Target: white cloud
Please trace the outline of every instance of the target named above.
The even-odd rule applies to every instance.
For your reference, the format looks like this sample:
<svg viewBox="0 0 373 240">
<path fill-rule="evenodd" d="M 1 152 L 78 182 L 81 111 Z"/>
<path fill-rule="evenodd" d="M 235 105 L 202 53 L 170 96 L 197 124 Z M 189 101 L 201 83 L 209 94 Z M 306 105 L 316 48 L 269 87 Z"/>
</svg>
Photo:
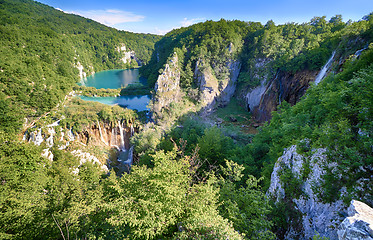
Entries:
<svg viewBox="0 0 373 240">
<path fill-rule="evenodd" d="M 157 27 L 155 27 L 153 32 L 152 33 L 159 35 L 164 35 L 169 32 L 175 29 L 182 27 L 187 27 L 196 23 L 200 22 L 205 21 L 205 18 L 196 18 L 192 19 L 184 18 L 183 20 L 178 23 L 180 24 L 167 29 L 161 29 Z"/>
<path fill-rule="evenodd" d="M 159 29 L 158 27 L 155 27 L 155 31 L 152 32 L 155 34 L 160 35 L 164 35 L 172 30 L 172 28 L 170 29 L 165 29 L 167 30 L 163 29 Z"/>
<path fill-rule="evenodd" d="M 68 12 L 78 15 L 92 19 L 105 25 L 112 26 L 116 24 L 124 23 L 129 22 L 140 22 L 144 20 L 145 16 L 139 15 L 133 13 L 115 9 L 110 9 L 106 10 L 97 10 L 79 11 L 74 11 Z"/>
<path fill-rule="evenodd" d="M 184 18 L 182 22 L 181 20 L 181 23 L 182 27 L 186 27 L 192 25 L 196 23 L 201 22 L 205 20 L 204 18 L 196 18 L 192 19 Z"/>
</svg>

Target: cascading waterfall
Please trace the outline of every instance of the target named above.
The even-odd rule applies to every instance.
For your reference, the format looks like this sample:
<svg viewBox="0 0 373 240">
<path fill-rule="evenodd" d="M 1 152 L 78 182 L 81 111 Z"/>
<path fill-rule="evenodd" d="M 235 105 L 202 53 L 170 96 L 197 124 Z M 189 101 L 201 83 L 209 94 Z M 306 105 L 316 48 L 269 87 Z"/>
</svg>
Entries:
<svg viewBox="0 0 373 240">
<path fill-rule="evenodd" d="M 113 146 L 117 145 L 116 142 L 116 131 L 115 130 L 117 129 L 113 128 L 112 127 L 111 134 L 111 144 L 109 145 Z"/>
<path fill-rule="evenodd" d="M 128 157 L 126 161 L 126 165 L 127 163 L 130 167 L 132 165 L 133 159 L 133 148 L 135 147 L 131 146 L 130 147 L 128 151 Z M 132 123 L 130 126 L 130 136 L 131 138 L 134 134 L 134 128 Z"/>
<path fill-rule="evenodd" d="M 100 124 L 98 120 L 97 119 L 97 123 L 99 130 L 101 141 L 106 145 L 108 145 L 105 141 L 103 137 L 103 136 Z"/>
<path fill-rule="evenodd" d="M 134 146 L 131 146 L 129 150 L 128 157 L 128 161 L 130 164 L 131 165 L 132 165 L 133 159 L 133 150 Z M 130 136 L 131 138 L 134 134 L 134 128 L 132 123 L 130 129 L 131 129 L 130 134 L 131 134 Z"/>
<path fill-rule="evenodd" d="M 118 119 L 118 125 L 120 132 L 120 137 L 121 141 L 120 145 L 121 143 L 120 149 L 125 149 L 124 136 L 123 128 L 122 124 Z"/>
<path fill-rule="evenodd" d="M 132 123 L 130 129 L 131 129 L 131 133 L 130 137 L 132 137 L 134 134 L 134 128 Z"/>
<path fill-rule="evenodd" d="M 44 140 L 42 135 L 42 131 L 40 127 L 39 129 L 30 133 L 30 135 L 29 142 L 33 142 L 36 145 L 40 146 L 40 145 Z"/>
<path fill-rule="evenodd" d="M 124 127 L 120 121 L 118 121 L 118 126 L 120 131 L 121 145 L 119 149 L 118 157 L 118 161 L 122 167 L 123 169 L 127 169 L 123 171 L 129 172 L 130 166 L 132 165 L 133 161 L 133 152 L 134 146 L 131 146 L 127 149 L 125 145 L 124 134 Z M 134 128 L 132 124 L 129 126 L 129 130 L 127 133 L 131 138 L 134 134 Z"/>
<path fill-rule="evenodd" d="M 133 146 L 131 146 L 128 153 L 128 157 L 127 161 L 126 161 L 128 165 L 132 165 L 133 159 Z"/>
<path fill-rule="evenodd" d="M 86 86 L 86 78 L 81 78 L 80 83 L 82 86 Z"/>
<path fill-rule="evenodd" d="M 332 55 L 325 65 L 323 67 L 317 76 L 315 80 L 315 84 L 318 85 L 325 76 L 331 64 L 336 52 L 334 50 L 332 54 Z"/>
</svg>

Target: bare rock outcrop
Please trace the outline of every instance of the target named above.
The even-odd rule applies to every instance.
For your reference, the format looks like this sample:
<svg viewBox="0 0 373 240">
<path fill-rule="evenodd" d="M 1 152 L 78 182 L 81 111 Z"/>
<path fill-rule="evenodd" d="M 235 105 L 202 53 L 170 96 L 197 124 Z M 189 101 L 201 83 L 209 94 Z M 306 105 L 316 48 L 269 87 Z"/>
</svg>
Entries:
<svg viewBox="0 0 373 240">
<path fill-rule="evenodd" d="M 318 72 L 314 71 L 304 70 L 293 74 L 294 73 L 283 72 L 279 71 L 274 78 L 270 80 L 266 86 L 265 90 L 263 91 L 264 84 L 262 83 L 260 94 L 257 95 L 260 97 L 259 105 L 255 105 L 251 104 L 250 109 L 253 113 L 253 117 L 260 122 L 267 121 L 271 119 L 271 112 L 277 110 L 277 106 L 282 102 L 285 101 L 291 104 L 291 105 L 295 105 L 305 93 L 311 83 L 315 78 Z M 249 93 L 246 95 L 250 96 Z"/>
<path fill-rule="evenodd" d="M 182 96 L 180 86 L 180 70 L 178 64 L 178 57 L 176 53 L 174 53 L 170 60 L 165 66 L 163 72 L 159 75 L 154 89 L 155 93 L 153 97 L 153 103 L 152 110 L 155 115 L 160 112 L 162 108 L 169 106 L 172 102 L 178 102 Z"/>
<path fill-rule="evenodd" d="M 213 67 L 205 63 L 200 59 L 197 63 L 195 69 L 194 76 L 196 79 L 199 86 L 200 96 L 200 102 L 203 109 L 202 113 L 206 115 L 210 113 L 215 107 L 220 106 L 224 106 L 228 104 L 236 89 L 236 84 L 237 80 L 240 70 L 241 65 L 239 61 L 233 60 L 227 60 L 226 65 L 228 72 L 222 79 L 218 79 L 214 74 Z"/>
<path fill-rule="evenodd" d="M 341 199 L 331 203 L 326 203 L 320 200 L 316 191 L 320 188 L 323 181 L 322 177 L 325 173 L 325 167 L 333 167 L 333 164 L 327 163 L 326 149 L 316 149 L 309 158 L 307 158 L 296 152 L 296 146 L 294 145 L 284 151 L 284 155 L 279 158 L 274 167 L 271 177 L 271 183 L 267 194 L 277 201 L 281 201 L 286 198 L 289 198 L 296 211 L 300 212 L 300 218 L 298 222 L 298 226 L 291 225 L 285 235 L 285 239 L 312 239 L 316 232 L 322 236 L 331 239 L 337 239 L 337 226 L 342 222 L 343 218 L 339 213 L 344 211 L 346 207 Z M 298 191 L 295 197 L 285 190 L 288 183 L 283 182 L 281 176 L 289 171 L 293 178 L 297 180 L 299 186 L 297 186 Z M 293 218 L 289 220 L 295 222 Z"/>
<path fill-rule="evenodd" d="M 123 54 L 122 55 L 121 61 L 125 64 L 130 64 L 132 60 L 135 60 L 140 67 L 142 63 L 140 59 L 137 58 L 135 51 L 133 51 L 129 49 L 128 50 L 124 44 L 121 44 L 121 46 L 117 47 L 117 51 Z"/>
<path fill-rule="evenodd" d="M 362 202 L 356 200 L 352 200 L 350 205 L 348 209 L 348 216 L 340 225 L 338 229 L 338 240 L 373 240 L 373 209 L 366 204 Z"/>
<path fill-rule="evenodd" d="M 284 100 L 292 105 L 295 105 L 305 93 L 309 87 L 311 82 L 315 81 L 316 85 L 321 79 L 325 77 L 331 66 L 334 59 L 335 52 L 333 52 L 332 56 L 320 71 L 302 70 L 294 73 L 278 70 L 275 75 L 270 66 L 271 60 L 269 59 L 256 59 L 251 71 L 250 72 L 251 77 L 254 78 L 259 79 L 260 85 L 253 88 L 245 89 L 243 93 L 240 93 L 242 99 L 246 100 L 248 110 L 252 112 L 254 119 L 260 122 L 269 121 L 271 118 L 271 112 L 277 110 L 277 106 L 281 104 Z"/>
</svg>

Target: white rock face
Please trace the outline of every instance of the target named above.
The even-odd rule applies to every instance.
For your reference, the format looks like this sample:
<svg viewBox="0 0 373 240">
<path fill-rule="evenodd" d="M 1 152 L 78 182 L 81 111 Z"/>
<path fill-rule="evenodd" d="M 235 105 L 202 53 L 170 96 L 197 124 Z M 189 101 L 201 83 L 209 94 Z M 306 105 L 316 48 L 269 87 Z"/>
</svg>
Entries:
<svg viewBox="0 0 373 240">
<path fill-rule="evenodd" d="M 246 100 L 247 104 L 250 109 L 250 111 L 253 111 L 255 107 L 259 106 L 261 99 L 263 95 L 266 91 L 268 86 L 267 82 L 268 78 L 268 75 L 263 73 L 267 72 L 267 66 L 271 61 L 270 59 L 264 58 L 259 58 L 255 60 L 255 62 L 254 67 L 251 73 L 252 74 L 254 78 L 256 78 L 260 80 L 260 85 L 254 88 L 248 90 L 245 96 L 244 97 Z"/>
<path fill-rule="evenodd" d="M 42 156 L 50 160 L 51 161 L 53 161 L 53 157 L 54 157 L 53 153 L 48 149 L 44 149 L 42 152 Z"/>
<path fill-rule="evenodd" d="M 227 105 L 235 91 L 237 79 L 239 74 L 241 65 L 239 61 L 230 60 L 226 64 L 229 71 L 229 75 L 224 79 L 219 80 L 214 76 L 213 71 L 210 66 L 207 65 L 200 60 L 196 64 L 194 75 L 199 85 L 200 95 L 200 101 L 205 110 L 204 113 L 207 114 L 211 112 L 216 105 Z"/>
<path fill-rule="evenodd" d="M 164 71 L 159 75 L 156 83 L 155 84 L 155 95 L 153 101 L 154 102 L 153 109 L 155 113 L 160 111 L 162 108 L 166 107 L 173 102 L 177 102 L 181 97 L 180 82 L 180 71 L 178 65 L 178 57 L 175 52 L 169 62 L 165 66 Z"/>
<path fill-rule="evenodd" d="M 265 82 L 266 84 L 266 79 L 263 79 L 260 86 L 258 86 L 247 93 L 245 97 L 249 108 L 251 112 L 255 107 L 259 106 L 260 102 L 261 99 L 267 88 Z"/>
<path fill-rule="evenodd" d="M 139 63 L 137 64 L 141 65 L 139 60 L 138 60 L 134 51 L 130 51 L 130 49 L 128 52 L 126 47 L 123 43 L 121 46 L 117 47 L 117 51 L 122 53 L 123 55 L 122 59 L 121 59 L 126 65 L 126 63 L 130 63 L 132 59 L 134 59 Z"/>
<path fill-rule="evenodd" d="M 129 51 L 127 52 L 123 52 L 124 56 L 122 59 L 123 63 L 130 63 L 132 59 L 135 59 L 135 52 L 133 51 Z"/>
<path fill-rule="evenodd" d="M 323 237 L 327 237 L 331 239 L 337 239 L 337 234 L 336 229 L 343 219 L 340 215 L 339 212 L 347 208 L 342 201 L 338 200 L 330 204 L 328 203 L 323 203 L 318 197 L 315 190 L 319 189 L 322 182 L 322 175 L 326 174 L 323 166 L 332 167 L 332 164 L 328 164 L 326 161 L 326 149 L 319 149 L 315 150 L 308 160 L 303 156 L 296 152 L 296 146 L 294 145 L 284 151 L 284 155 L 279 158 L 274 167 L 271 177 L 271 183 L 267 194 L 279 201 L 285 197 L 284 183 L 279 179 L 284 169 L 290 169 L 294 177 L 301 180 L 301 191 L 299 199 L 292 199 L 296 209 L 301 213 L 302 217 L 301 221 L 303 230 L 302 232 L 298 232 L 293 229 L 289 229 L 284 239 L 311 239 L 315 235 L 315 231 L 319 233 Z M 309 161 L 309 172 L 308 176 L 304 177 L 305 161 Z"/>
<path fill-rule="evenodd" d="M 100 166 L 102 170 L 107 171 L 109 171 L 108 170 L 107 166 L 103 164 L 93 155 L 89 153 L 81 151 L 82 150 L 73 150 L 71 153 L 75 156 L 79 158 L 80 160 L 80 165 L 81 165 L 88 161 L 94 163 L 92 164 L 96 164 Z M 75 172 L 79 172 L 79 170 L 75 170 Z"/>
<path fill-rule="evenodd" d="M 373 209 L 364 203 L 356 200 L 352 200 L 350 205 L 348 209 L 348 213 L 349 217 L 346 218 L 341 224 L 338 229 L 338 240 L 373 240 Z"/>
<path fill-rule="evenodd" d="M 80 80 L 81 79 L 86 78 L 86 74 L 87 76 L 86 72 L 83 71 L 84 68 L 78 60 L 76 67 L 79 71 Z"/>
</svg>

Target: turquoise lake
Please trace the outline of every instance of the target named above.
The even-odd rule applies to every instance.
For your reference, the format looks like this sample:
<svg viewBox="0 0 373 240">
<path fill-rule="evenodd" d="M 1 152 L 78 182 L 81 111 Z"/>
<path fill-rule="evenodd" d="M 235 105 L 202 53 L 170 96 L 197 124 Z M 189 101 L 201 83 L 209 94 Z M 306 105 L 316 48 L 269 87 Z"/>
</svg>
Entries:
<svg viewBox="0 0 373 240">
<path fill-rule="evenodd" d="M 89 87 L 94 87 L 98 89 L 104 88 L 105 89 L 113 89 L 124 88 L 130 85 L 147 85 L 147 79 L 143 77 L 140 77 L 138 69 L 127 69 L 125 70 L 111 70 L 99 72 L 92 75 L 86 78 L 81 81 L 81 85 Z M 148 110 L 147 106 L 151 98 L 151 95 L 134 95 L 130 96 L 108 97 L 92 97 L 80 96 L 81 99 L 87 101 L 93 101 L 98 102 L 109 105 L 118 105 L 123 107 L 140 111 Z"/>
<path fill-rule="evenodd" d="M 129 96 L 109 97 L 92 97 L 80 96 L 81 99 L 85 101 L 93 101 L 98 102 L 109 105 L 119 105 L 119 106 L 140 111 L 148 110 L 147 107 L 152 96 L 148 95 L 139 95 L 137 96 Z"/>
<path fill-rule="evenodd" d="M 147 84 L 147 79 L 141 76 L 140 78 L 139 69 L 127 69 L 125 70 L 118 69 L 112 70 L 102 71 L 94 74 L 86 78 L 81 81 L 81 85 L 89 87 L 94 87 L 98 89 L 104 88 L 105 89 L 113 89 L 124 88 L 130 85 L 136 84 L 136 85 L 140 84 L 145 85 Z"/>
</svg>

